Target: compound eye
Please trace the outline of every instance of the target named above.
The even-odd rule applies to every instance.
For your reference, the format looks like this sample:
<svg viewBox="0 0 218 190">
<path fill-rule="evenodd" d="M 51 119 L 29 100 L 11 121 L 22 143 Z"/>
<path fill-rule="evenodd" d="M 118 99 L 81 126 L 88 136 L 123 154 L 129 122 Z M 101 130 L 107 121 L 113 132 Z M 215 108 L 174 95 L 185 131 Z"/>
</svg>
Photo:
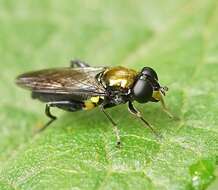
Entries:
<svg viewBox="0 0 218 190">
<path fill-rule="evenodd" d="M 141 72 L 143 76 L 144 75 L 145 75 L 155 79 L 158 80 L 158 78 L 157 74 L 152 68 L 148 67 L 144 67 Z"/>
<path fill-rule="evenodd" d="M 149 101 L 152 96 L 153 92 L 153 88 L 150 83 L 149 81 L 141 79 L 138 79 L 134 86 L 132 90 L 133 96 L 136 101 L 140 103 L 144 103 L 148 101 Z"/>
</svg>

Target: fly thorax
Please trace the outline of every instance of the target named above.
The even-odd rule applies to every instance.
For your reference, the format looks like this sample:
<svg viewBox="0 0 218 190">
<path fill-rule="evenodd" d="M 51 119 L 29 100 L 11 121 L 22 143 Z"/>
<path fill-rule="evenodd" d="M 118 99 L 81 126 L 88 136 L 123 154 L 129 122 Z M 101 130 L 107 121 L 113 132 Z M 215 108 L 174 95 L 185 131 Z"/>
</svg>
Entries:
<svg viewBox="0 0 218 190">
<path fill-rule="evenodd" d="M 117 95 L 114 96 L 111 102 L 114 104 L 119 105 L 119 104 L 123 104 L 127 102 L 125 97 L 123 96 L 121 96 L 117 94 Z"/>
<path fill-rule="evenodd" d="M 114 68 L 110 68 L 106 69 L 102 76 L 102 81 L 103 85 L 107 88 L 107 87 L 111 87 L 111 89 L 120 90 L 124 89 L 128 89 L 132 87 L 134 83 L 135 79 L 137 75 L 137 72 L 133 70 L 125 68 L 126 67 L 112 67 Z"/>
</svg>

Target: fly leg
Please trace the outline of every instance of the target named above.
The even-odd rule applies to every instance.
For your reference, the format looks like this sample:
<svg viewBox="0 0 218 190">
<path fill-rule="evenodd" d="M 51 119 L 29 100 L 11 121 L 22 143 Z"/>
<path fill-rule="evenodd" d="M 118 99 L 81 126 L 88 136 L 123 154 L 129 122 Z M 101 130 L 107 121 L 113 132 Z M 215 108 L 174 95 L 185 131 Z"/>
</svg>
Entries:
<svg viewBox="0 0 218 190">
<path fill-rule="evenodd" d="M 51 123 L 57 119 L 57 117 L 51 114 L 50 108 L 54 106 L 52 103 L 47 103 L 45 108 L 45 112 L 46 116 L 47 116 L 51 119 L 38 131 L 42 131 L 48 127 Z"/>
<path fill-rule="evenodd" d="M 160 100 L 163 111 L 171 118 L 175 118 L 174 117 L 167 107 L 166 106 L 166 105 L 163 98 L 160 99 L 162 100 Z"/>
<path fill-rule="evenodd" d="M 57 119 L 57 117 L 53 115 L 52 114 L 50 108 L 53 107 L 57 107 L 63 109 L 67 111 L 72 111 L 70 112 L 76 111 L 80 109 L 82 109 L 82 104 L 78 102 L 62 101 L 59 101 L 55 102 L 49 102 L 46 104 L 45 111 L 46 116 L 47 116 L 51 119 L 38 131 L 42 131 L 46 129 L 51 123 Z"/>
<path fill-rule="evenodd" d="M 111 117 L 105 110 L 103 106 L 100 107 L 102 112 L 104 113 L 107 118 L 111 123 L 113 127 L 114 133 L 115 133 L 117 142 L 116 143 L 118 148 L 120 148 L 121 144 L 121 142 L 118 127 L 117 129 L 117 124 L 115 123 Z"/>
<path fill-rule="evenodd" d="M 160 136 L 154 129 L 142 116 L 140 112 L 136 109 L 132 103 L 132 102 L 129 101 L 128 104 L 128 108 L 129 112 L 141 120 L 145 125 L 147 127 L 158 137 L 160 137 Z"/>
<path fill-rule="evenodd" d="M 178 120 L 180 118 L 178 118 L 171 113 L 167 107 L 164 101 L 164 96 L 162 92 L 160 90 L 160 102 L 163 110 L 169 117 L 169 118 Z"/>
<path fill-rule="evenodd" d="M 90 67 L 86 62 L 78 60 L 71 60 L 70 63 L 70 67 L 74 68 L 77 67 L 79 68 Z"/>
</svg>

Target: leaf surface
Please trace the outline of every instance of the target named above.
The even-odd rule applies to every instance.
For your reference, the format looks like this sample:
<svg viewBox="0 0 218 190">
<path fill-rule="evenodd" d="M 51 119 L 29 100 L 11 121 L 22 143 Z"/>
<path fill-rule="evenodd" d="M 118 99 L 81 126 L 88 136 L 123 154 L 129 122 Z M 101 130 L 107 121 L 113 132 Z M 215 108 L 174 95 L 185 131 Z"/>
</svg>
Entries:
<svg viewBox="0 0 218 190">
<path fill-rule="evenodd" d="M 217 189 L 218 125 L 218 102 L 217 98 L 218 90 L 218 40 L 217 36 L 218 22 L 218 5 L 216 0 L 200 1 L 193 0 L 165 1 L 114 1 L 76 1 L 65 0 L 61 2 L 44 0 L 38 1 L 26 1 L 0 0 L 0 53 L 1 59 L 0 92 L 0 189 L 7 190 L 54 189 L 82 189 L 109 189 L 190 190 Z M 55 109 L 51 111 L 60 117 L 50 128 L 39 134 L 33 134 L 34 129 L 43 125 L 48 120 L 44 115 L 44 105 L 29 98 L 29 92 L 15 87 L 14 80 L 17 75 L 26 71 L 46 68 L 67 66 L 71 58 L 77 58 L 87 61 L 93 66 L 122 65 L 139 70 L 144 66 L 150 66 L 157 70 L 162 85 L 167 85 L 170 89 L 166 97 L 167 105 L 180 120 L 171 120 L 163 113 L 159 104 L 136 105 L 142 111 L 145 118 L 162 134 L 163 138 L 159 140 L 137 120 L 128 113 L 126 104 L 107 110 L 119 124 L 122 143 L 122 149 L 115 148 L 115 138 L 111 125 L 98 109 L 88 112 L 67 113 Z"/>
</svg>

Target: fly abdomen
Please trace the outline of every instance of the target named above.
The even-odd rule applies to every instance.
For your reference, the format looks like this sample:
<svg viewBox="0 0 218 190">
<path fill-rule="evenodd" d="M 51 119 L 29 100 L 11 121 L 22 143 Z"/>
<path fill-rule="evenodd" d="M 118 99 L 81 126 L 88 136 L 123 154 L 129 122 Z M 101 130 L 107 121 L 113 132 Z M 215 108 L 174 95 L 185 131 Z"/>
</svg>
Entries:
<svg viewBox="0 0 218 190">
<path fill-rule="evenodd" d="M 34 92 L 33 90 L 32 94 L 32 98 L 35 99 L 37 99 L 43 102 L 47 102 L 62 101 L 72 101 L 73 99 L 71 95 L 67 94 L 62 94 L 48 93 Z"/>
<path fill-rule="evenodd" d="M 61 104 L 63 103 L 59 103 L 56 107 L 57 107 L 66 111 L 73 112 L 83 110 L 84 104 L 85 103 L 73 101 L 69 101 L 66 105 L 66 103 Z"/>
</svg>

